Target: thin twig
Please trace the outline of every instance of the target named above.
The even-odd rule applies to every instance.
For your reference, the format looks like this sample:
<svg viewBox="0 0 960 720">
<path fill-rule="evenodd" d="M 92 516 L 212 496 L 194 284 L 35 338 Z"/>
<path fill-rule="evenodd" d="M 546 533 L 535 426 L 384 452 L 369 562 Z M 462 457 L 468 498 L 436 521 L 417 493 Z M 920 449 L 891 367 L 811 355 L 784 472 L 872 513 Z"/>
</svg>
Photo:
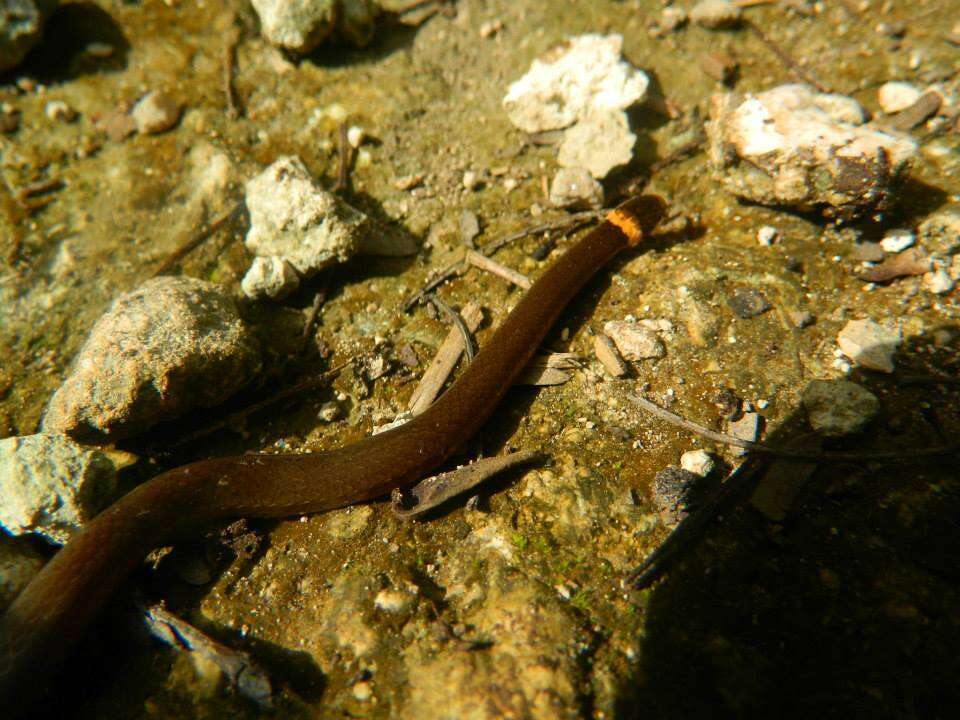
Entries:
<svg viewBox="0 0 960 720">
<path fill-rule="evenodd" d="M 340 123 L 338 131 L 338 167 L 337 178 L 334 188 L 334 192 L 342 192 L 348 189 L 350 184 L 350 170 L 352 155 L 352 148 L 349 142 L 347 122 L 345 121 Z"/>
<path fill-rule="evenodd" d="M 341 370 L 358 360 L 358 357 L 353 357 L 337 366 L 317 376 L 306 379 L 292 386 L 283 389 L 269 397 L 254 403 L 240 410 L 230 414 L 225 418 L 192 433 L 172 443 L 170 447 L 176 448 L 190 443 L 241 421 L 249 416 L 285 399 L 296 396 L 328 384 L 330 380 L 338 375 Z"/>
<path fill-rule="evenodd" d="M 152 277 L 162 275 L 176 265 L 191 252 L 201 245 L 222 227 L 239 215 L 243 207 L 243 202 L 237 202 L 232 208 L 213 221 L 202 231 L 175 249 L 157 268 L 153 273 Z"/>
<path fill-rule="evenodd" d="M 814 86 L 820 93 L 828 93 L 831 91 L 804 68 L 782 48 L 769 37 L 763 31 L 757 24 L 745 18 L 744 23 L 760 40 L 777 57 L 790 73 L 800 80 Z"/>
<path fill-rule="evenodd" d="M 318 319 L 320 310 L 326 297 L 326 288 L 324 287 L 317 291 L 314 297 L 309 314 L 304 325 L 301 338 L 302 342 L 302 349 L 305 350 L 312 335 Z"/>
<path fill-rule="evenodd" d="M 484 246 L 480 252 L 489 257 L 505 246 L 530 235 L 559 230 L 570 230 L 584 224 L 603 218 L 609 211 L 600 209 L 575 213 L 560 220 L 529 227 L 525 229 L 499 239 Z"/>
<path fill-rule="evenodd" d="M 428 369 L 424 373 L 419 384 L 414 390 L 408 402 L 408 408 L 413 415 L 419 414 L 432 404 L 463 353 L 463 338 L 459 330 L 452 328 L 438 350 Z M 477 303 L 468 303 L 462 310 L 461 316 L 470 331 L 474 332 L 479 326 L 482 320 L 482 310 Z"/>
<path fill-rule="evenodd" d="M 234 84 L 234 79 L 236 63 L 236 49 L 240 38 L 235 28 L 230 34 L 230 38 L 224 47 L 223 64 L 223 77 L 224 91 L 227 107 L 227 114 L 230 119 L 238 119 L 242 114 L 242 108 L 239 101 Z"/>
<path fill-rule="evenodd" d="M 960 443 L 899 451 L 871 452 L 813 452 L 774 447 L 738 438 L 712 430 L 673 413 L 640 396 L 628 395 L 628 399 L 646 411 L 667 422 L 717 442 L 742 448 L 752 453 L 761 454 L 785 460 L 808 462 L 865 462 L 895 460 L 905 460 L 921 457 L 935 457 L 960 453 Z"/>
<path fill-rule="evenodd" d="M 404 312 L 408 312 L 417 304 L 425 300 L 430 293 L 448 280 L 458 275 L 464 270 L 464 264 L 462 260 L 458 260 L 442 269 L 442 270 L 428 280 L 422 288 L 405 300 L 403 306 Z"/>
<path fill-rule="evenodd" d="M 498 276 L 525 290 L 530 288 L 532 284 L 529 278 L 522 274 L 474 250 L 468 248 L 465 258 L 469 264 Z"/>
<path fill-rule="evenodd" d="M 473 361 L 475 356 L 474 345 L 470 329 L 467 326 L 462 316 L 448 304 L 436 295 L 431 296 L 431 302 L 445 313 L 453 324 L 460 333 L 463 344 L 463 349 L 468 363 Z"/>
</svg>

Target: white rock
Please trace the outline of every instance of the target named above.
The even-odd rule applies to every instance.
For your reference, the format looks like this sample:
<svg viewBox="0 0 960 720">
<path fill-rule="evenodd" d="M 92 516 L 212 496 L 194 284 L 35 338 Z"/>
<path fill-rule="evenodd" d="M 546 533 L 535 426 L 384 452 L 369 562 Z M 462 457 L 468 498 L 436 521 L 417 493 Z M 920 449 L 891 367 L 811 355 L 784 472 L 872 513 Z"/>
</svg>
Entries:
<svg viewBox="0 0 960 720">
<path fill-rule="evenodd" d="M 925 274 L 924 279 L 925 284 L 928 290 L 935 294 L 942 295 L 950 292 L 954 287 L 954 280 L 946 270 L 941 267 L 931 272 Z"/>
<path fill-rule="evenodd" d="M 604 333 L 614 342 L 623 358 L 632 361 L 661 358 L 665 356 L 666 350 L 662 341 L 654 331 L 636 322 L 622 321 L 609 321 L 604 326 Z"/>
<path fill-rule="evenodd" d="M 77 118 L 78 114 L 72 107 L 62 100 L 52 100 L 45 105 L 45 115 L 51 120 L 68 123 L 72 122 Z"/>
<path fill-rule="evenodd" d="M 332 32 L 336 18 L 337 3 L 333 0 L 250 0 L 260 20 L 261 33 L 273 45 L 301 54 L 310 52 Z"/>
<path fill-rule="evenodd" d="M 836 437 L 852 434 L 859 432 L 876 416 L 880 408 L 880 403 L 876 396 L 858 384 L 844 380 L 814 380 L 807 385 L 802 394 L 801 401 L 807 413 L 811 427 L 822 435 Z"/>
<path fill-rule="evenodd" d="M 549 196 L 551 204 L 557 207 L 581 209 L 598 208 L 603 205 L 604 193 L 602 186 L 593 177 L 589 171 L 584 168 L 572 167 L 559 170 L 551 183 Z"/>
<path fill-rule="evenodd" d="M 82 446 L 62 434 L 36 434 L 28 436 L 0 439 L 0 523 L 12 536 L 38 532 L 56 543 L 66 542 L 75 530 L 99 510 L 115 489 L 115 467 L 108 457 L 97 449 Z"/>
<path fill-rule="evenodd" d="M 834 215 L 849 218 L 886 206 L 916 153 L 916 143 L 906 135 L 883 132 L 862 121 L 863 111 L 854 100 L 841 96 L 816 93 L 807 85 L 783 85 L 756 95 L 718 94 L 711 99 L 711 121 L 707 123 L 711 165 L 727 190 L 740 197 L 766 205 L 784 205 L 811 211 L 824 205 Z"/>
<path fill-rule="evenodd" d="M 283 258 L 302 276 L 308 277 L 324 267 L 349 259 L 356 251 L 360 242 L 359 237 L 367 221 L 366 216 L 316 184 L 298 157 L 286 156 L 280 158 L 246 184 L 246 203 L 250 216 L 250 228 L 245 239 L 246 247 L 257 256 Z"/>
<path fill-rule="evenodd" d="M 689 11 L 691 20 L 702 26 L 712 29 L 731 27 L 737 24 L 740 20 L 742 12 L 740 8 L 727 0 L 702 0 Z"/>
<path fill-rule="evenodd" d="M 900 329 L 892 330 L 869 319 L 849 321 L 837 336 L 837 342 L 841 351 L 858 365 L 865 368 L 890 373 L 895 369 L 893 357 L 902 340 Z"/>
<path fill-rule="evenodd" d="M 469 191 L 473 191 L 476 190 L 480 183 L 480 179 L 477 172 L 470 170 L 466 170 L 462 178 L 462 184 L 465 189 Z"/>
<path fill-rule="evenodd" d="M 686 470 L 702 477 L 706 477 L 712 473 L 715 468 L 715 462 L 710 454 L 706 450 L 700 449 L 684 452 L 681 457 L 681 467 Z"/>
<path fill-rule="evenodd" d="M 594 178 L 603 178 L 614 168 L 627 164 L 633 158 L 633 149 L 636 143 L 636 137 L 630 130 L 626 113 L 618 111 L 591 115 L 584 119 L 566 131 L 558 151 L 557 162 L 564 167 L 586 168 Z"/>
<path fill-rule="evenodd" d="M 402 612 L 408 609 L 413 601 L 413 597 L 409 593 L 397 590 L 387 589 L 380 590 L 373 601 L 376 608 L 385 612 L 396 613 Z"/>
<path fill-rule="evenodd" d="M 767 225 L 768 226 L 763 226 L 758 230 L 757 239 L 760 245 L 765 246 L 772 246 L 779 234 L 777 228 Z"/>
<path fill-rule="evenodd" d="M 893 254 L 901 252 L 914 244 L 915 240 L 914 234 L 910 229 L 902 228 L 895 228 L 887 231 L 881 241 L 881 246 L 885 252 Z"/>
<path fill-rule="evenodd" d="M 512 123 L 524 131 L 532 133 L 569 127 L 593 114 L 616 113 L 645 100 L 649 84 L 647 75 L 621 59 L 623 36 L 587 34 L 569 39 L 540 59 L 534 60 L 528 73 L 511 85 L 502 103 Z"/>
<path fill-rule="evenodd" d="M 884 113 L 890 114 L 898 112 L 911 106 L 921 97 L 922 91 L 914 85 L 904 82 L 890 81 L 882 85 L 878 90 L 878 102 Z"/>
<path fill-rule="evenodd" d="M 245 295 L 252 299 L 260 299 L 264 298 L 279 299 L 296 290 L 300 283 L 299 276 L 293 266 L 285 258 L 274 256 L 255 258 L 241 282 L 241 288 Z"/>
<path fill-rule="evenodd" d="M 179 103 L 167 94 L 161 91 L 152 91 L 139 100 L 132 109 L 131 116 L 139 134 L 158 134 L 170 129 L 176 124 L 180 117 L 181 107 Z"/>
<path fill-rule="evenodd" d="M 362 127 L 354 125 L 347 130 L 347 136 L 348 144 L 353 148 L 357 150 L 366 138 L 366 134 Z"/>
</svg>

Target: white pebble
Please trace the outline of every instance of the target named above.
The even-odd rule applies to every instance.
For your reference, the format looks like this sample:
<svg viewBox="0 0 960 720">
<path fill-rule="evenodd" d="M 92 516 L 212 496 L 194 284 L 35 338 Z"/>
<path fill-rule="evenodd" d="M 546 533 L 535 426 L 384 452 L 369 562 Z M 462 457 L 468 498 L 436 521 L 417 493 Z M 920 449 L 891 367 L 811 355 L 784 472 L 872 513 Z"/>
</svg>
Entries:
<svg viewBox="0 0 960 720">
<path fill-rule="evenodd" d="M 361 127 L 354 125 L 347 130 L 347 141 L 352 148 L 357 149 L 363 142 L 366 136 L 365 131 Z"/>
<path fill-rule="evenodd" d="M 479 184 L 479 178 L 476 172 L 469 170 L 464 173 L 462 180 L 463 187 L 469 191 L 475 190 Z"/>
<path fill-rule="evenodd" d="M 911 230 L 903 228 L 896 228 L 887 231 L 880 243 L 884 251 L 892 254 L 901 252 L 914 244 L 915 240 L 915 235 Z"/>
<path fill-rule="evenodd" d="M 924 279 L 927 289 L 931 292 L 938 295 L 946 294 L 952 290 L 954 286 L 954 281 L 945 269 L 940 268 L 926 274 Z"/>
<path fill-rule="evenodd" d="M 765 246 L 771 246 L 775 241 L 779 235 L 778 231 L 775 227 L 767 225 L 768 226 L 763 226 L 758 230 L 757 239 L 760 245 Z"/>
<path fill-rule="evenodd" d="M 922 94 L 921 90 L 909 83 L 892 81 L 884 84 L 878 90 L 878 102 L 884 113 L 890 114 L 898 112 L 911 106 Z"/>
<path fill-rule="evenodd" d="M 693 473 L 702 477 L 708 476 L 715 469 L 715 462 L 709 453 L 704 450 L 700 449 L 684 452 L 681 457 L 681 467 L 689 472 Z"/>
</svg>

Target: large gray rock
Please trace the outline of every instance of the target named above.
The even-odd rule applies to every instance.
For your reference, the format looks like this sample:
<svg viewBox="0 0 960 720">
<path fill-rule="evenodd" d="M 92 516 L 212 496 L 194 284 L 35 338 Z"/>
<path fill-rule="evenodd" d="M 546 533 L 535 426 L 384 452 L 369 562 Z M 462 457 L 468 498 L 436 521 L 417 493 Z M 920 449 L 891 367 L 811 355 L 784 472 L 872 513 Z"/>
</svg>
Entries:
<svg viewBox="0 0 960 720">
<path fill-rule="evenodd" d="M 823 208 L 829 213 L 844 218 L 854 217 L 888 205 L 897 184 L 905 174 L 917 150 L 915 142 L 907 136 L 880 131 L 864 123 L 864 112 L 856 101 L 845 96 L 817 93 L 806 85 L 783 85 L 755 95 L 730 93 L 715 95 L 711 100 L 711 121 L 707 123 L 710 162 L 727 190 L 740 197 L 766 205 L 782 205 L 804 210 Z"/>
<path fill-rule="evenodd" d="M 58 4 L 58 0 L 1 0 L 0 5 L 0 72 L 13 68 L 21 62 L 26 55 L 41 39 L 46 20 Z"/>
<path fill-rule="evenodd" d="M 83 440 L 101 442 L 132 436 L 159 422 L 177 417 L 192 408 L 217 405 L 245 384 L 260 368 L 259 344 L 238 313 L 235 301 L 216 284 L 186 277 L 162 277 L 148 281 L 135 290 L 119 297 L 97 322 L 80 351 L 66 380 L 52 397 L 43 420 L 44 431 L 66 433 Z"/>
<path fill-rule="evenodd" d="M 0 439 L 0 524 L 11 535 L 34 533 L 42 534 L 56 543 L 64 543 L 80 525 L 95 514 L 106 502 L 115 489 L 116 471 L 111 459 L 97 449 L 81 446 L 65 435 L 37 434 L 28 436 Z"/>
<path fill-rule="evenodd" d="M 880 402 L 874 394 L 856 383 L 843 380 L 826 381 L 822 380 L 814 380 L 807 385 L 802 394 L 801 400 L 812 428 L 822 435 L 837 437 L 860 432 L 879 412 Z"/>
<path fill-rule="evenodd" d="M 250 216 L 250 228 L 245 239 L 246 248 L 259 258 L 272 258 L 267 265 L 262 262 L 255 265 L 243 283 L 243 289 L 251 297 L 278 297 L 296 288 L 299 278 L 288 273 L 264 272 L 269 268 L 282 268 L 284 260 L 301 276 L 309 276 L 332 264 L 345 261 L 358 251 L 361 235 L 367 222 L 366 216 L 317 184 L 299 158 L 284 155 L 246 184 L 246 203 Z"/>
</svg>

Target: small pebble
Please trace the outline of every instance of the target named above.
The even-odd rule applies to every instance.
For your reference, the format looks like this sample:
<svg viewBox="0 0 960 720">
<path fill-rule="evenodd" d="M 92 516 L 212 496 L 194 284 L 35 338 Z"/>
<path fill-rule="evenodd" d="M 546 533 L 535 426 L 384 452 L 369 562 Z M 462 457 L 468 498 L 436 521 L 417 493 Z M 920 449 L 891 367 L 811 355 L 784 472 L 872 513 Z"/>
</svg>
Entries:
<svg viewBox="0 0 960 720">
<path fill-rule="evenodd" d="M 459 220 L 459 225 L 461 240 L 470 247 L 473 247 L 473 241 L 480 233 L 480 221 L 476 214 L 469 210 L 463 210 L 460 215 Z"/>
<path fill-rule="evenodd" d="M 360 681 L 353 686 L 352 693 L 355 699 L 362 702 L 369 701 L 373 695 L 372 685 L 367 681 Z"/>
<path fill-rule="evenodd" d="M 815 316 L 811 312 L 804 310 L 792 310 L 788 312 L 788 316 L 796 328 L 804 328 L 813 324 L 815 320 Z"/>
<path fill-rule="evenodd" d="M 594 338 L 594 348 L 597 358 L 611 376 L 619 378 L 627 375 L 630 370 L 620 355 L 612 339 L 606 335 L 596 335 Z"/>
<path fill-rule="evenodd" d="M 354 149 L 358 149 L 365 139 L 366 137 L 365 131 L 361 127 L 354 125 L 347 130 L 347 140 L 349 145 Z"/>
<path fill-rule="evenodd" d="M 740 22 L 742 12 L 740 8 L 728 0 L 702 0 L 690 10 L 690 19 L 700 25 L 710 29 L 720 29 L 734 27 Z"/>
<path fill-rule="evenodd" d="M 892 374 L 895 368 L 893 357 L 902 340 L 902 333 L 898 330 L 891 330 L 869 319 L 849 321 L 837 336 L 838 347 L 846 356 L 862 367 Z"/>
<path fill-rule="evenodd" d="M 701 477 L 687 470 L 674 467 L 668 467 L 656 473 L 652 486 L 653 501 L 664 522 L 670 524 L 677 523 L 688 515 L 688 502 L 692 489 L 697 485 Z"/>
<path fill-rule="evenodd" d="M 635 322 L 623 321 L 609 321 L 604 326 L 604 333 L 615 343 L 617 348 L 624 359 L 634 361 L 645 359 L 657 359 L 666 356 L 666 349 L 663 343 L 655 332 Z"/>
<path fill-rule="evenodd" d="M 893 254 L 901 252 L 914 244 L 915 240 L 915 235 L 911 230 L 903 228 L 895 228 L 887 231 L 880 243 L 881 247 L 885 252 Z"/>
<path fill-rule="evenodd" d="M 811 427 L 823 436 L 836 437 L 858 433 L 877 415 L 880 409 L 880 403 L 875 395 L 856 383 L 844 380 L 814 380 L 809 383 L 803 391 L 801 401 L 806 411 Z"/>
<path fill-rule="evenodd" d="M 772 246 L 778 237 L 779 233 L 775 227 L 767 225 L 762 227 L 758 230 L 757 237 L 758 243 L 763 246 Z"/>
<path fill-rule="evenodd" d="M 884 113 L 891 114 L 902 111 L 915 103 L 921 97 L 922 91 L 910 83 L 892 81 L 884 84 L 878 89 L 878 102 Z"/>
<path fill-rule="evenodd" d="M 464 173 L 462 180 L 462 184 L 465 189 L 469 191 L 474 191 L 479 187 L 480 181 L 478 174 L 475 171 L 469 170 Z"/>
<path fill-rule="evenodd" d="M 137 131 L 141 134 L 156 134 L 164 132 L 172 128 L 178 122 L 181 112 L 181 106 L 169 95 L 161 91 L 151 91 L 137 102 L 130 113 Z"/>
<path fill-rule="evenodd" d="M 885 254 L 884 249 L 880 243 L 872 242 L 864 242 L 855 245 L 852 254 L 853 259 L 860 262 L 870 262 L 874 263 L 883 261 Z"/>
<path fill-rule="evenodd" d="M 706 450 L 700 449 L 684 452 L 681 457 L 681 467 L 687 471 L 705 478 L 712 473 L 715 468 L 715 462 L 710 454 Z"/>
<path fill-rule="evenodd" d="M 503 20 L 498 19 L 486 21 L 480 25 L 479 33 L 482 38 L 487 38 L 491 37 L 500 31 L 504 26 Z"/>
<path fill-rule="evenodd" d="M 760 291 L 750 288 L 737 290 L 730 299 L 728 303 L 735 315 L 743 319 L 751 318 L 759 315 L 765 312 L 771 308 L 770 303 Z"/>
<path fill-rule="evenodd" d="M 561 168 L 554 177 L 550 187 L 549 197 L 551 204 L 557 207 L 575 209 L 583 209 L 598 208 L 603 205 L 604 193 L 602 185 L 585 168 Z"/>
<path fill-rule="evenodd" d="M 941 295 L 948 293 L 954 288 L 954 281 L 948 272 L 942 267 L 924 275 L 924 281 L 928 290 L 934 294 Z"/>
<path fill-rule="evenodd" d="M 318 413 L 318 418 L 323 421 L 328 423 L 336 421 L 341 416 L 341 410 L 339 404 L 334 401 L 329 401 L 322 404 Z"/>
<path fill-rule="evenodd" d="M 52 100 L 45 105 L 45 115 L 51 120 L 68 123 L 73 122 L 78 116 L 78 112 L 65 102 L 60 100 Z"/>
<path fill-rule="evenodd" d="M 400 177 L 395 180 L 394 185 L 398 190 L 408 191 L 420 186 L 423 182 L 424 177 L 422 173 L 415 173 Z"/>
</svg>

